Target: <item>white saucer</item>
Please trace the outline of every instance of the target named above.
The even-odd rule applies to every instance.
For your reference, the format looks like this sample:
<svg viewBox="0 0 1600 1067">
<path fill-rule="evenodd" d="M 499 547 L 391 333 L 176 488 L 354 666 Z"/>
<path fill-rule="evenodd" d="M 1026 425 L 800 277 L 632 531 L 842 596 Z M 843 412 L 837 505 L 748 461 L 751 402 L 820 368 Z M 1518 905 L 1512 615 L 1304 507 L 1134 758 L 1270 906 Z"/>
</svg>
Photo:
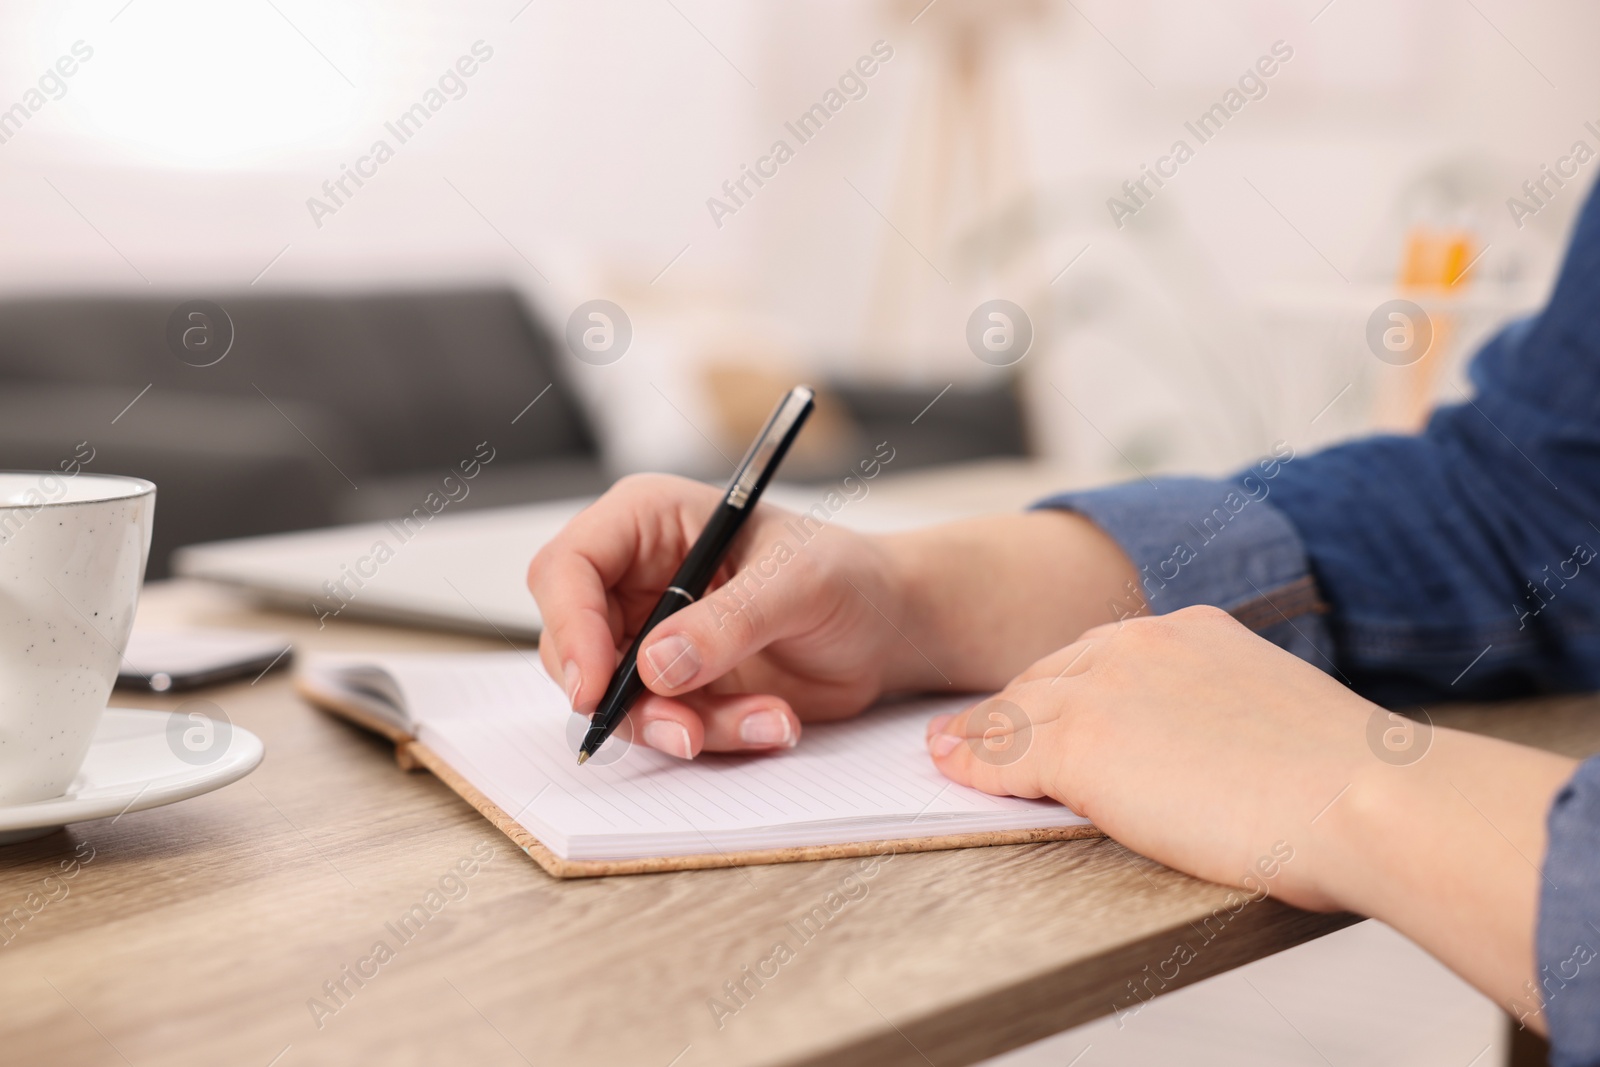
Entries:
<svg viewBox="0 0 1600 1067">
<path fill-rule="evenodd" d="M 63 795 L 36 802 L 0 806 L 0 845 L 38 838 L 68 824 L 139 811 L 198 796 L 239 780 L 260 764 L 265 747 L 257 736 L 233 724 L 218 724 L 216 738 L 221 753 L 205 753 L 205 762 L 193 762 L 178 755 L 183 731 L 192 727 L 192 719 L 160 711 L 106 708 L 79 773 Z"/>
</svg>

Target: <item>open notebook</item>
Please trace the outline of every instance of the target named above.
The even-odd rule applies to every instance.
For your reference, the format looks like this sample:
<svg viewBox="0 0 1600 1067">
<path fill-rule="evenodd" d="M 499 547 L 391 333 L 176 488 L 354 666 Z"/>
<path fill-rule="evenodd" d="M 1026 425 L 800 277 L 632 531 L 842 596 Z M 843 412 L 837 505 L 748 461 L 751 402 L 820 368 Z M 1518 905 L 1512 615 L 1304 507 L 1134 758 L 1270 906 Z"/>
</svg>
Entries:
<svg viewBox="0 0 1600 1067">
<path fill-rule="evenodd" d="M 396 740 L 403 764 L 424 764 L 475 806 L 552 874 L 566 876 L 720 866 L 863 854 L 891 847 L 905 851 L 1056 839 L 1096 834 L 1087 821 L 1054 802 L 994 797 L 951 783 L 940 775 L 926 755 L 923 729 L 930 716 L 962 706 L 962 700 L 925 700 L 885 706 L 846 722 L 808 725 L 796 749 L 760 756 L 707 755 L 685 762 L 615 737 L 582 768 L 574 760 L 585 721 L 574 716 L 563 694 L 530 653 L 505 653 L 309 657 L 298 673 L 297 686 L 307 700 Z"/>
</svg>

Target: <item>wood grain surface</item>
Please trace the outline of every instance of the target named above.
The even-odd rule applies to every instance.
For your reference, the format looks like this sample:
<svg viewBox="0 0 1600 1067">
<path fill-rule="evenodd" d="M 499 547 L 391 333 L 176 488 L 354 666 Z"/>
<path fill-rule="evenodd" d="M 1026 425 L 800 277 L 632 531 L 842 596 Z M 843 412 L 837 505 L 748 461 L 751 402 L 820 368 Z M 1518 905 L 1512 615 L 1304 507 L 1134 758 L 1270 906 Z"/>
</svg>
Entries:
<svg viewBox="0 0 1600 1067">
<path fill-rule="evenodd" d="M 45 905 L 0 930 L 0 1062 L 23 1064 L 229 1064 L 286 1067 L 313 1064 L 625 1064 L 658 1067 L 735 1064 L 967 1064 L 1116 1010 L 1137 1012 L 1132 985 L 1148 982 L 1176 988 L 1345 926 L 1354 916 L 1309 914 L 1266 900 L 1227 912 L 1228 890 L 1175 873 L 1102 839 L 923 853 L 793 864 L 560 881 L 550 877 L 432 775 L 399 772 L 390 743 L 302 704 L 279 672 L 199 694 L 266 741 L 266 762 L 246 780 L 189 802 L 84 824 L 0 852 L 0 918 L 31 900 Z M 231 596 L 180 582 L 150 587 L 140 613 L 144 622 L 279 629 L 304 647 L 333 650 L 471 650 L 497 647 L 477 639 L 333 621 L 320 633 L 311 619 L 257 612 Z M 1434 721 L 1526 740 L 1576 755 L 1600 751 L 1600 718 L 1594 698 L 1564 698 L 1488 708 L 1435 709 Z M 186 700 L 117 693 L 115 704 L 175 708 Z M 1180 968 L 1169 964 L 1180 941 L 1194 952 Z M 748 992 L 735 1001 L 724 984 L 743 982 Z M 59 867 L 78 857 L 71 879 Z"/>
</svg>

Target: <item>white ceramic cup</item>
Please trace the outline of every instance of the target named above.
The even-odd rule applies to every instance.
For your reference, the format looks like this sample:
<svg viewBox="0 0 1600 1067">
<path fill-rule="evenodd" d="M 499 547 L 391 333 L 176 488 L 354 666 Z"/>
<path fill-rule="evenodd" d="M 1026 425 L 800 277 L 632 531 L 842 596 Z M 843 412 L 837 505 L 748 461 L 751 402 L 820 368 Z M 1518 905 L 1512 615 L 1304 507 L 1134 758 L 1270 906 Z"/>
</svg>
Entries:
<svg viewBox="0 0 1600 1067">
<path fill-rule="evenodd" d="M 112 689 L 131 629 L 151 538 L 156 485 L 142 479 L 66 472 L 0 472 L 0 805 L 24 803 L 62 796 L 81 766 Z"/>
</svg>

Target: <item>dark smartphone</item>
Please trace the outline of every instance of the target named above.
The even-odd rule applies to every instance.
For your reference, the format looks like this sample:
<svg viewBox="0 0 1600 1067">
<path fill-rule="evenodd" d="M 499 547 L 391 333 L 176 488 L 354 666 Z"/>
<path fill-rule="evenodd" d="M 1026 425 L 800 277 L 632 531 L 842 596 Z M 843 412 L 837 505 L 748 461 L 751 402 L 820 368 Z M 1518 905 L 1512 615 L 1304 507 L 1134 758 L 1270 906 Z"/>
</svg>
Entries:
<svg viewBox="0 0 1600 1067">
<path fill-rule="evenodd" d="M 293 657 L 291 643 L 282 635 L 252 631 L 152 629 L 136 628 L 131 636 L 118 675 L 117 686 L 158 692 L 183 691 L 248 677 L 253 678 L 287 665 Z"/>
</svg>

